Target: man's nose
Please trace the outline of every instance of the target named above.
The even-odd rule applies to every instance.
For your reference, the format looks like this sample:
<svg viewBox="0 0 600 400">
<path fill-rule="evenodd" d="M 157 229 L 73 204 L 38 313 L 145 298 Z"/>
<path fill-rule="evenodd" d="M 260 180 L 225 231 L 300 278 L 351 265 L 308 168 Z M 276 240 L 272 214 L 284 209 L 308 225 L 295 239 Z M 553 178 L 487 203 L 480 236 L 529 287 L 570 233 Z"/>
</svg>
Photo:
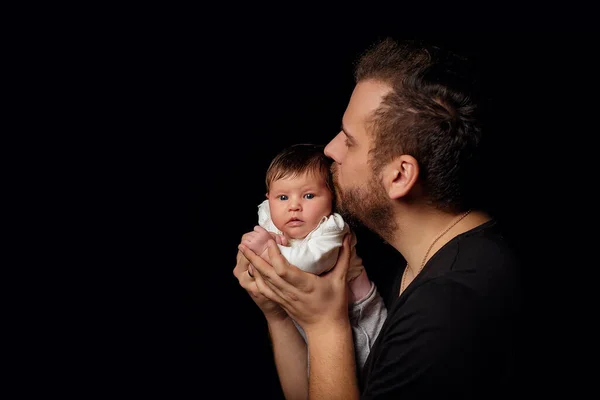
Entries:
<svg viewBox="0 0 600 400">
<path fill-rule="evenodd" d="M 335 162 L 339 162 L 339 154 L 341 151 L 343 145 L 344 147 L 344 136 L 343 132 L 340 132 L 327 144 L 324 150 L 325 155 L 330 158 L 334 160 Z"/>
</svg>

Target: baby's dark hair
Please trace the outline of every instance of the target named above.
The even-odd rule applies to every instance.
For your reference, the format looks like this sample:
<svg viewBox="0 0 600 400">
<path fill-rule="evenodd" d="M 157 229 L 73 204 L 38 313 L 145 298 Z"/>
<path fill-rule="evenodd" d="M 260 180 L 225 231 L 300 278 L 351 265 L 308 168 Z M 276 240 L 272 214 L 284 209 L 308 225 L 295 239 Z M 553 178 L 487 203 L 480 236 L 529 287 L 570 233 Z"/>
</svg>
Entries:
<svg viewBox="0 0 600 400">
<path fill-rule="evenodd" d="M 280 152 L 274 157 L 269 166 L 266 173 L 266 188 L 269 193 L 271 184 L 275 181 L 283 178 L 297 176 L 306 173 L 313 173 L 316 177 L 320 176 L 324 179 L 329 190 L 335 196 L 330 168 L 333 161 L 324 154 L 324 145 L 312 144 L 295 144 L 286 148 Z"/>
</svg>

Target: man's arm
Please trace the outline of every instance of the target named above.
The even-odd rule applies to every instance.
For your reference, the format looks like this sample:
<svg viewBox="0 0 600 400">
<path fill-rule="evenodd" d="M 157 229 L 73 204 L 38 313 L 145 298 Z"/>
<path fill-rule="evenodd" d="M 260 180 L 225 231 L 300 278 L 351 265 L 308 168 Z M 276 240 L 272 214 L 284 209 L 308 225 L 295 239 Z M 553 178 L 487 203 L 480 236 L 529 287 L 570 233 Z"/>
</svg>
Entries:
<svg viewBox="0 0 600 400">
<path fill-rule="evenodd" d="M 266 297 L 259 292 L 255 280 L 252 276 L 259 272 L 252 272 L 252 267 L 245 256 L 239 251 L 236 257 L 237 262 L 233 272 L 241 287 L 247 291 L 251 298 L 259 307 L 265 316 L 272 342 L 276 366 L 282 388 L 287 399 L 304 399 L 308 398 L 307 353 L 306 343 L 300 334 L 293 321 L 279 305 Z M 243 239 L 247 238 L 248 234 L 244 234 Z"/>
<path fill-rule="evenodd" d="M 310 350 L 309 399 L 348 400 L 358 399 L 359 395 L 355 364 L 352 331 L 349 323 L 347 324 L 339 324 L 332 326 L 324 332 L 307 330 L 307 337 Z"/>
<path fill-rule="evenodd" d="M 271 339 L 276 367 L 281 386 L 286 399 L 289 400 L 300 399 L 305 400 L 308 396 L 308 377 L 307 372 L 308 365 L 307 345 L 290 317 L 280 320 L 267 322 Z"/>
<path fill-rule="evenodd" d="M 282 255 L 274 241 L 269 241 L 269 256 L 271 265 L 242 244 L 239 248 L 257 270 L 255 275 L 257 288 L 261 294 L 283 307 L 290 316 L 301 325 L 306 333 L 310 358 L 309 399 L 339 399 L 350 400 L 358 398 L 358 388 L 355 365 L 352 333 L 348 313 L 348 298 L 346 278 L 349 264 L 350 252 L 350 237 L 346 237 L 336 267 L 324 275 L 319 276 L 305 272 L 290 264 Z"/>
</svg>

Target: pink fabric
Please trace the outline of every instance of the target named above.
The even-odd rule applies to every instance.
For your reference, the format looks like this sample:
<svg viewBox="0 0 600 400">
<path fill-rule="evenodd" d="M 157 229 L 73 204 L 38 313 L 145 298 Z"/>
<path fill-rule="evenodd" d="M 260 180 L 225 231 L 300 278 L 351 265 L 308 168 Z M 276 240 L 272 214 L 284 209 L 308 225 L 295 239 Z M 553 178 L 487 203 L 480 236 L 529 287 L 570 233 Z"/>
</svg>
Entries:
<svg viewBox="0 0 600 400">
<path fill-rule="evenodd" d="M 353 303 L 363 299 L 369 292 L 371 288 L 371 283 L 363 267 L 362 273 L 356 277 L 356 278 L 349 282 L 350 295 L 349 302 Z"/>
</svg>

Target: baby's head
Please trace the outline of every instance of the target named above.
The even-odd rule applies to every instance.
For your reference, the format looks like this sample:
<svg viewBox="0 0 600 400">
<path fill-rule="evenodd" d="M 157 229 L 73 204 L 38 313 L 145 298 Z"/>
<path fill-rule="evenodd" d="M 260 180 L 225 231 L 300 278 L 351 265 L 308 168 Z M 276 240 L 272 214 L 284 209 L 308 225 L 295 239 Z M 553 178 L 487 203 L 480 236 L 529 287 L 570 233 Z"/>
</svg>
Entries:
<svg viewBox="0 0 600 400">
<path fill-rule="evenodd" d="M 289 147 L 280 152 L 272 161 L 266 173 L 266 195 L 268 200 L 272 220 L 274 225 L 290 239 L 299 239 L 303 238 L 316 228 L 323 218 L 328 216 L 333 212 L 334 196 L 333 185 L 330 172 L 331 160 L 324 153 L 324 146 L 309 144 L 297 144 Z"/>
</svg>

